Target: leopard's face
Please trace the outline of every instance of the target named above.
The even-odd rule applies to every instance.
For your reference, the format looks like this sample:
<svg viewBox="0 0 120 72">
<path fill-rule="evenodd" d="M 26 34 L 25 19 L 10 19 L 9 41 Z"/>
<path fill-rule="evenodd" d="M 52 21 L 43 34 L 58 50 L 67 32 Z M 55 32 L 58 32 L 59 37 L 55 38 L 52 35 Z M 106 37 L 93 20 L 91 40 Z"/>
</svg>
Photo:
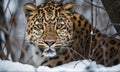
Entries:
<svg viewBox="0 0 120 72">
<path fill-rule="evenodd" d="M 56 54 L 62 50 L 60 49 L 65 49 L 63 48 L 69 44 L 65 44 L 65 43 L 70 41 L 73 35 L 73 27 L 72 16 L 73 18 L 72 14 L 74 11 L 74 4 L 72 3 L 68 3 L 64 5 L 57 3 L 49 2 L 51 3 L 42 4 L 36 7 L 36 6 L 31 3 L 28 3 L 24 5 L 24 10 L 27 20 L 26 32 L 26 36 L 27 40 L 35 46 L 38 47 L 42 55 L 46 56 L 47 57 L 52 57 L 58 55 Z"/>
</svg>

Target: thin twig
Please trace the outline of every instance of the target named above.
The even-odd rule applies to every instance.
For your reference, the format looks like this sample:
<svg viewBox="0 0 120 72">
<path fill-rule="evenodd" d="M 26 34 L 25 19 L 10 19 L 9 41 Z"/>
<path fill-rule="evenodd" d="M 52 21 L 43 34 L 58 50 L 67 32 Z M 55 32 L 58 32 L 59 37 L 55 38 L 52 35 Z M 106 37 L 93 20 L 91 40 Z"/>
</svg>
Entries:
<svg viewBox="0 0 120 72">
<path fill-rule="evenodd" d="M 91 3 L 91 24 L 93 27 L 93 5 Z M 90 56 L 90 52 L 92 48 L 92 43 L 93 39 L 92 41 L 92 36 L 90 36 L 90 45 L 89 54 Z M 93 31 L 93 28 L 89 29 L 92 31 Z M 93 0 L 90 1 L 93 2 Z M 89 57 L 89 56 L 88 55 L 88 57 Z"/>
<path fill-rule="evenodd" d="M 0 25 L 0 29 L 4 31 L 8 36 L 9 34 L 9 33 L 5 28 L 1 26 L 1 23 Z"/>
<path fill-rule="evenodd" d="M 73 68 L 75 68 L 80 62 L 80 61 L 76 63 Z M 86 65 L 87 67 L 87 64 L 86 63 L 82 61 L 82 63 Z"/>
<path fill-rule="evenodd" d="M 5 14 L 6 14 L 8 6 L 9 6 L 10 0 L 9 0 L 5 9 Z"/>
<path fill-rule="evenodd" d="M 97 25 L 97 22 L 98 18 L 97 20 L 98 14 L 98 7 L 95 7 L 96 16 L 95 14 L 96 17 L 95 20 L 96 18 L 95 23 L 95 29 Z M 98 5 L 98 0 L 97 3 Z"/>
<path fill-rule="evenodd" d="M 102 7 L 94 4 L 88 1 L 84 0 L 83 1 L 89 4 L 99 8 L 104 10 L 106 9 Z"/>
</svg>

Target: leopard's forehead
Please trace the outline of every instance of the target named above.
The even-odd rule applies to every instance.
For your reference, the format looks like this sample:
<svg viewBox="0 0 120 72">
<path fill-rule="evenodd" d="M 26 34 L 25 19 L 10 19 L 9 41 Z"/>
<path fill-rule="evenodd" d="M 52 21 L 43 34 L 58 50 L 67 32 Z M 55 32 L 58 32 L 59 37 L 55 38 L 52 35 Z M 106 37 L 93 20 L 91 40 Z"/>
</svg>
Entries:
<svg viewBox="0 0 120 72">
<path fill-rule="evenodd" d="M 46 2 L 48 3 L 43 3 L 38 6 L 38 8 L 49 8 L 49 6 L 52 7 L 57 8 L 62 6 L 64 5 L 58 2 Z"/>
<path fill-rule="evenodd" d="M 44 17 L 47 21 L 51 20 L 55 20 L 56 17 L 59 17 L 60 13 L 60 11 L 63 5 L 59 3 L 55 2 L 49 2 L 47 3 L 41 4 L 37 7 L 38 9 L 38 14 L 42 17 Z"/>
</svg>

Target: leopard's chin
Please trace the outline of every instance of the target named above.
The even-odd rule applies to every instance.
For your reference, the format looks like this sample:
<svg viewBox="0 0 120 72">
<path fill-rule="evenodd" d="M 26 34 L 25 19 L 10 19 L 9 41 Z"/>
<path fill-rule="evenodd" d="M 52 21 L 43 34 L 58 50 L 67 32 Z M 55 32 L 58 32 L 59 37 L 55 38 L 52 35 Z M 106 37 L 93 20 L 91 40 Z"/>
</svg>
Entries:
<svg viewBox="0 0 120 72">
<path fill-rule="evenodd" d="M 51 48 L 48 48 L 43 51 L 43 56 L 48 57 L 52 57 L 56 56 L 56 51 L 55 50 Z"/>
</svg>

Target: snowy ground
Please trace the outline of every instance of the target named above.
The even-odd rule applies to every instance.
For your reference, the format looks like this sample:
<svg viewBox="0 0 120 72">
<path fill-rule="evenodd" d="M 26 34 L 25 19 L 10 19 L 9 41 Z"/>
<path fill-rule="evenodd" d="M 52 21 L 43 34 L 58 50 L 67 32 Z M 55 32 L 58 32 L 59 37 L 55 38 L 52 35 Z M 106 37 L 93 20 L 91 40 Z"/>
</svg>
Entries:
<svg viewBox="0 0 120 72">
<path fill-rule="evenodd" d="M 34 66 L 26 64 L 22 64 L 18 62 L 4 61 L 0 60 L 0 71 L 8 72 L 11 71 L 11 72 L 15 71 L 19 72 L 28 71 L 32 72 L 30 71 L 35 72 L 49 72 L 47 71 L 53 72 L 57 72 L 55 71 L 60 72 L 77 72 L 75 71 L 84 72 L 94 72 L 92 71 L 97 72 L 102 72 L 100 71 L 105 72 L 120 72 L 120 64 L 117 65 L 112 67 L 105 67 L 101 65 L 97 65 L 96 62 L 93 61 L 91 62 L 87 60 L 77 61 L 71 62 L 67 64 L 62 65 L 57 67 L 51 68 L 43 66 L 38 66 L 40 67 L 36 68 Z"/>
</svg>

